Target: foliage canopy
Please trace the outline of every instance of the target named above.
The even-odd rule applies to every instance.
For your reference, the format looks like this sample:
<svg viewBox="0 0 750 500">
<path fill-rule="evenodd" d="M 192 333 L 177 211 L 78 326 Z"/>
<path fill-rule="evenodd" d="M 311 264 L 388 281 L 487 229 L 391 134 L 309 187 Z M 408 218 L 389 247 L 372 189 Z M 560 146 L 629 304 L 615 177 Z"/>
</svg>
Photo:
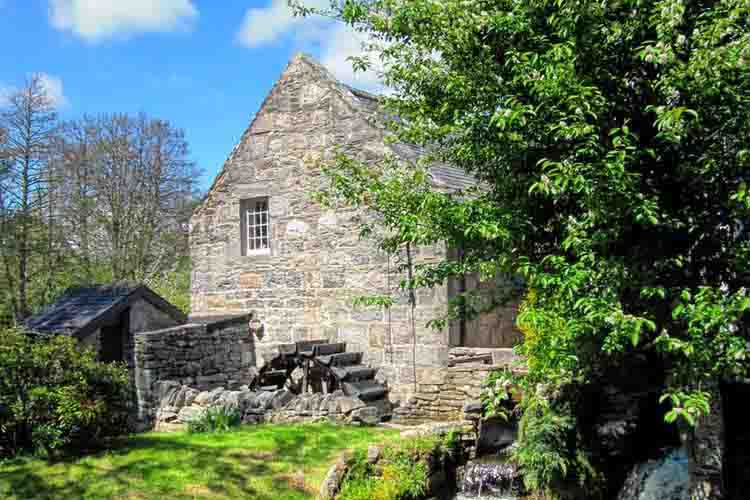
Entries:
<svg viewBox="0 0 750 500">
<path fill-rule="evenodd" d="M 133 401 L 132 388 L 127 368 L 123 365 L 98 362 L 93 350 L 82 348 L 76 339 L 67 336 L 35 337 L 17 330 L 0 329 L 0 364 L 4 372 L 0 380 L 0 456 L 30 450 L 41 451 L 51 455 L 66 451 L 81 451 L 100 445 L 105 439 L 127 433 L 130 428 L 130 413 Z"/>
<path fill-rule="evenodd" d="M 332 198 L 374 210 L 387 230 L 383 248 L 393 251 L 405 244 L 441 244 L 462 249 L 461 258 L 418 268 L 412 285 L 431 286 L 468 271 L 489 277 L 501 272 L 524 277 L 526 294 L 518 323 L 527 336 L 520 352 L 528 358 L 528 384 L 581 384 L 594 379 L 607 367 L 640 353 L 664 362 L 671 385 L 664 390 L 674 409 L 667 419 L 683 417 L 689 422 L 708 410 L 705 381 L 748 376 L 748 334 L 741 321 L 750 306 L 748 291 L 750 182 L 750 3 L 746 0 L 699 1 L 689 0 L 626 0 L 611 2 L 552 0 L 348 0 L 325 11 L 368 35 L 370 54 L 352 60 L 357 69 L 378 68 L 391 92 L 383 101 L 398 119 L 390 123 L 394 140 L 423 145 L 432 153 L 419 165 L 367 165 L 343 156 L 328 166 Z M 436 160 L 460 166 L 481 181 L 481 187 L 466 193 L 439 193 L 429 188 L 427 164 Z M 452 304 L 458 314 L 468 313 L 460 298 Z M 320 12 L 298 6 L 301 14 Z"/>
</svg>

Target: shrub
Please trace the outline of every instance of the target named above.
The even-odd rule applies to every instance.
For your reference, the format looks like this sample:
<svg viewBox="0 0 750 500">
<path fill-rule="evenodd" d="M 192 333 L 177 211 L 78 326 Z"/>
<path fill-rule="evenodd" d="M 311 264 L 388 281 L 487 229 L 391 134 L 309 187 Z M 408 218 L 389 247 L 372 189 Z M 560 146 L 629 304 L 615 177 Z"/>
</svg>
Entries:
<svg viewBox="0 0 750 500">
<path fill-rule="evenodd" d="M 99 363 L 93 350 L 82 348 L 75 339 L 66 336 L 38 337 L 13 329 L 0 329 L 0 364 L 4 372 L 0 380 L 0 453 L 7 455 L 29 450 L 45 452 L 49 456 L 63 452 L 80 451 L 100 445 L 105 439 L 128 432 L 130 428 L 129 416 L 132 405 L 132 393 L 127 368 L 121 364 Z"/>
<path fill-rule="evenodd" d="M 482 404 L 484 416 L 489 417 L 501 418 L 502 420 L 509 421 L 515 410 L 516 406 L 513 400 L 513 396 L 518 390 L 513 386 L 515 377 L 509 369 L 505 369 L 492 371 L 482 385 L 482 391 L 480 396 Z"/>
<path fill-rule="evenodd" d="M 457 446 L 455 434 L 449 434 L 442 438 L 434 437 L 420 437 L 405 440 L 384 449 L 381 460 L 376 464 L 368 463 L 365 451 L 361 450 L 354 454 L 353 462 L 344 480 L 338 500 L 410 500 L 423 498 L 427 492 L 430 470 L 443 466 L 445 461 L 453 459 Z"/>
<path fill-rule="evenodd" d="M 227 409 L 222 407 L 216 408 L 209 408 L 199 417 L 188 422 L 188 432 L 193 433 L 218 432 L 226 432 L 240 425 L 241 421 L 240 413 L 236 410 Z"/>
<path fill-rule="evenodd" d="M 551 499 L 566 498 L 581 498 L 581 492 L 585 490 L 587 498 L 593 498 L 601 492 L 603 477 L 593 464 L 582 437 L 576 411 L 581 404 L 575 396 L 579 386 L 571 384 L 545 383 L 526 374 L 512 372 L 508 369 L 491 372 L 483 385 L 482 399 L 485 417 L 514 418 L 518 416 L 519 433 L 517 441 L 513 449 L 512 458 L 520 467 L 526 488 L 531 492 Z M 536 342 L 536 331 L 525 329 L 527 346 Z M 519 405 L 515 406 L 512 395 L 522 395 Z M 538 362 L 541 357 L 534 357 L 533 361 Z"/>
</svg>

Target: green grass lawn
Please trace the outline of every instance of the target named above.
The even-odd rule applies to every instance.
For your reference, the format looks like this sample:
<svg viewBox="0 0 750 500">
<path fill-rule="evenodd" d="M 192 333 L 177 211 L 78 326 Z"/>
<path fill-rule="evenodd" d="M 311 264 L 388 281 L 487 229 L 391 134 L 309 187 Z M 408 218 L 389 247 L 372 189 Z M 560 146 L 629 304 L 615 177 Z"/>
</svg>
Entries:
<svg viewBox="0 0 750 500">
<path fill-rule="evenodd" d="M 322 424 L 245 426 L 222 434 L 152 433 L 136 435 L 127 439 L 122 446 L 106 452 L 56 463 L 34 458 L 20 458 L 0 463 L 0 498 L 17 500 L 40 499 L 176 499 L 206 498 L 212 499 L 247 498 L 261 500 L 314 499 L 328 467 L 344 449 L 362 448 L 374 442 L 387 441 L 397 435 L 397 431 L 374 428 L 345 427 Z"/>
</svg>

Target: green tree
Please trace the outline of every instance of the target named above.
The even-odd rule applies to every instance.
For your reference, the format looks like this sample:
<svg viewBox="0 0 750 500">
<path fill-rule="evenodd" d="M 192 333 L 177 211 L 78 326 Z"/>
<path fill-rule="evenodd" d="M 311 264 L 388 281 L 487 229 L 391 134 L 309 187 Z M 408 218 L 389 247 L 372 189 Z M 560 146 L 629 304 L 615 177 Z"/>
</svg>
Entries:
<svg viewBox="0 0 750 500">
<path fill-rule="evenodd" d="M 323 12 L 296 6 L 300 14 L 320 13 L 338 18 L 369 36 L 371 53 L 353 60 L 355 68 L 382 67 L 384 83 L 394 91 L 383 102 L 399 120 L 389 123 L 395 140 L 426 146 L 431 156 L 421 165 L 366 165 L 342 156 L 328 166 L 332 197 L 379 212 L 392 243 L 438 243 L 463 250 L 461 259 L 418 268 L 413 281 L 427 287 L 468 271 L 492 276 L 501 271 L 524 277 L 527 293 L 518 323 L 527 335 L 521 350 L 529 362 L 529 380 L 555 387 L 587 383 L 609 366 L 643 353 L 664 362 L 670 385 L 663 391 L 674 407 L 667 419 L 682 417 L 690 423 L 708 410 L 708 386 L 717 379 L 748 376 L 748 334 L 740 321 L 750 306 L 748 287 L 750 190 L 750 1 L 703 2 L 688 0 L 625 0 L 614 2 L 551 0 L 346 0 Z M 447 161 L 475 175 L 483 185 L 471 193 L 448 194 L 420 188 L 428 160 Z"/>
</svg>

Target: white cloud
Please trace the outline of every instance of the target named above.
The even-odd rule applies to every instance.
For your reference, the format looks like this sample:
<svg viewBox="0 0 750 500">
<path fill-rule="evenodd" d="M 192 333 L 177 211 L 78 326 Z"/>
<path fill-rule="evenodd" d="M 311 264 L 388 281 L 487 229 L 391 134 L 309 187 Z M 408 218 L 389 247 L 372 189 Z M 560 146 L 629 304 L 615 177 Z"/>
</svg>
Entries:
<svg viewBox="0 0 750 500">
<path fill-rule="evenodd" d="M 63 108 L 68 107 L 70 103 L 64 92 L 63 83 L 61 79 L 43 72 L 35 73 L 39 78 L 40 83 L 50 100 L 51 104 L 57 108 Z M 16 87 L 0 84 L 0 108 L 9 105 L 9 98 L 20 89 Z"/>
<path fill-rule="evenodd" d="M 286 0 L 271 0 L 266 7 L 248 9 L 237 37 L 240 43 L 249 48 L 256 48 L 270 45 L 290 36 L 307 50 L 319 52 L 320 62 L 340 80 L 359 88 L 378 92 L 382 92 L 384 88 L 377 75 L 377 71 L 360 72 L 355 73 L 348 58 L 363 54 L 362 45 L 366 40 L 366 36 L 341 23 L 334 22 L 329 19 L 315 16 L 303 18 L 294 16 Z M 330 0 L 305 0 L 305 7 L 324 8 L 330 5 Z"/>
<path fill-rule="evenodd" d="M 321 51 L 321 63 L 340 80 L 362 89 L 381 92 L 385 89 L 377 73 L 382 72 L 382 67 L 373 53 L 370 58 L 374 68 L 364 72 L 360 71 L 355 72 L 351 62 L 348 58 L 364 55 L 365 51 L 362 45 L 367 43 L 367 36 L 354 30 L 349 26 L 341 24 L 333 26 L 326 39 Z"/>
<path fill-rule="evenodd" d="M 161 32 L 187 29 L 198 16 L 198 11 L 191 0 L 49 0 L 49 14 L 51 24 L 59 30 L 71 32 L 87 41 L 96 41 L 108 38 L 143 32 Z"/>
<path fill-rule="evenodd" d="M 322 27 L 330 22 L 318 17 L 303 18 L 294 16 L 292 8 L 288 5 L 288 0 L 272 0 L 268 6 L 260 8 L 249 8 L 245 14 L 242 25 L 237 35 L 238 41 L 247 47 L 254 48 L 276 41 L 294 29 L 298 36 L 305 38 L 315 34 Z M 305 7 L 324 8 L 330 3 L 326 0 L 306 0 Z"/>
<path fill-rule="evenodd" d="M 63 83 L 61 79 L 46 73 L 40 73 L 38 74 L 41 84 L 54 106 L 59 108 L 68 106 L 69 102 L 67 98 L 64 94 Z"/>
</svg>

